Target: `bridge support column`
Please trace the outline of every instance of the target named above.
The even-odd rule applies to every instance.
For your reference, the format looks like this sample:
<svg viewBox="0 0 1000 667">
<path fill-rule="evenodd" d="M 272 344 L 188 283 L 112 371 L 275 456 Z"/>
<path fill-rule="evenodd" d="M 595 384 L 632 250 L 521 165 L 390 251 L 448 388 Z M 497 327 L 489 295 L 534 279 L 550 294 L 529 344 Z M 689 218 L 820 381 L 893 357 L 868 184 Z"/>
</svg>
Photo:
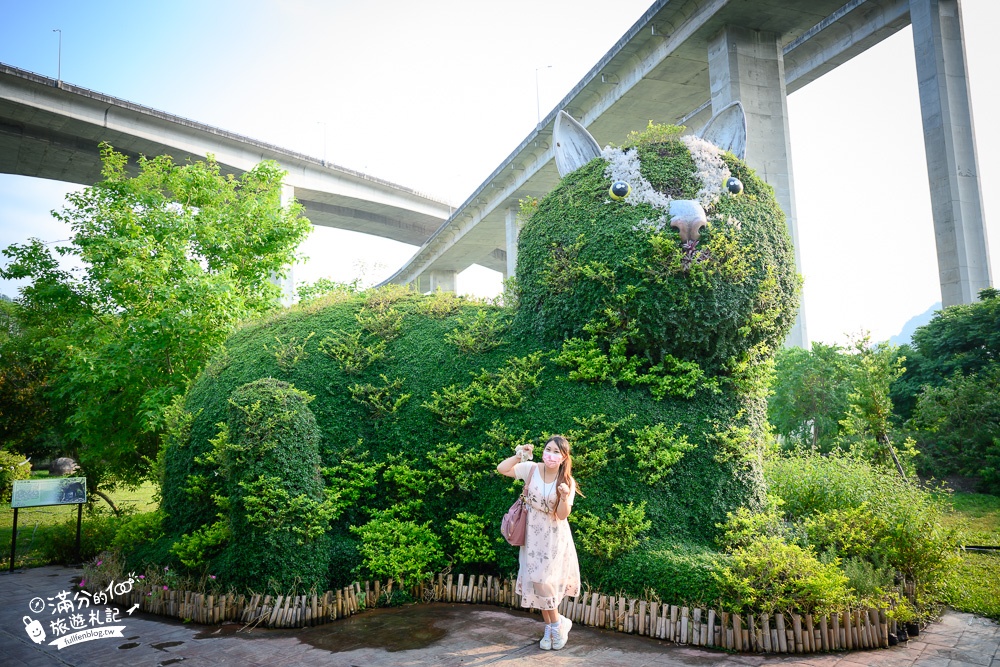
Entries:
<svg viewBox="0 0 1000 667">
<path fill-rule="evenodd" d="M 506 271 L 504 275 L 504 279 L 508 279 L 516 274 L 517 253 L 517 247 L 520 229 L 518 218 L 518 211 L 514 206 L 507 209 L 505 217 L 506 237 Z"/>
<path fill-rule="evenodd" d="M 433 270 L 429 272 L 429 286 L 430 292 L 434 292 L 440 289 L 441 291 L 456 292 L 457 272 L 452 270 Z"/>
<path fill-rule="evenodd" d="M 271 282 L 275 284 L 281 288 L 280 302 L 282 306 L 288 307 L 293 303 L 295 294 L 294 279 L 294 264 L 289 266 L 285 278 L 280 278 L 274 274 L 270 277 Z M 294 187 L 286 183 L 282 185 L 280 200 L 280 204 L 283 208 L 289 205 L 294 198 Z"/>
<path fill-rule="evenodd" d="M 979 290 L 991 285 L 991 273 L 980 186 L 960 8 L 958 0 L 909 0 L 934 228 L 943 306 L 975 302 Z"/>
<path fill-rule="evenodd" d="M 716 35 L 709 43 L 708 54 L 712 108 L 715 113 L 733 101 L 741 101 L 747 117 L 747 162 L 774 188 L 777 199 L 785 214 L 793 245 L 797 248 L 798 240 L 789 134 L 783 54 L 776 34 L 729 26 Z M 804 308 L 800 300 L 797 320 L 786 341 L 789 346 L 808 347 Z M 796 252 L 796 270 L 801 273 L 800 259 Z"/>
</svg>

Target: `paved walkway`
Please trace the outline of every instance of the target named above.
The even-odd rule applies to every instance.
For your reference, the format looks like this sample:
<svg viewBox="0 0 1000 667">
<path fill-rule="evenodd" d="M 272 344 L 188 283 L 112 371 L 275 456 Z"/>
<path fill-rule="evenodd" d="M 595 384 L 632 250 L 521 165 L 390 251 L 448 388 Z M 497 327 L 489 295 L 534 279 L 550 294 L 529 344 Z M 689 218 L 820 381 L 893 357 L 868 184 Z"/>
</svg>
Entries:
<svg viewBox="0 0 1000 667">
<path fill-rule="evenodd" d="M 543 652 L 536 647 L 542 622 L 526 613 L 479 605 L 437 604 L 373 610 L 320 627 L 296 630 L 255 630 L 239 633 L 240 626 L 232 624 L 217 627 L 197 626 L 121 609 L 118 625 L 125 625 L 121 638 L 103 638 L 58 649 L 46 643 L 52 639 L 50 610 L 32 611 L 32 600 L 53 598 L 57 604 L 60 591 L 71 590 L 81 571 L 68 568 L 46 567 L 0 576 L 0 663 L 6 667 L 62 665 L 111 667 L 117 665 L 133 667 L 176 665 L 183 667 L 199 665 L 365 667 L 424 665 L 478 667 L 495 663 L 504 667 L 543 666 L 648 667 L 747 665 L 775 665 L 825 667 L 966 667 L 1000 667 L 1000 625 L 968 614 L 950 613 L 904 645 L 875 651 L 776 657 L 727 654 L 723 652 L 682 647 L 651 639 L 580 627 L 573 630 L 565 650 Z M 44 621 L 45 643 L 34 644 L 24 629 L 24 616 Z"/>
</svg>

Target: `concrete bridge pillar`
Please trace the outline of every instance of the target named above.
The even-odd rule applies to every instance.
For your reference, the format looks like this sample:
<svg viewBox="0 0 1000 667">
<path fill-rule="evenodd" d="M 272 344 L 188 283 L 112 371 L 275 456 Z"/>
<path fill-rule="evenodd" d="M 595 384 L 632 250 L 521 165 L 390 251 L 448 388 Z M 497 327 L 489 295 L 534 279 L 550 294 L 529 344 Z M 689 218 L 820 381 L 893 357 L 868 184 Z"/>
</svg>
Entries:
<svg viewBox="0 0 1000 667">
<path fill-rule="evenodd" d="M 992 283 L 979 177 L 959 0 L 909 0 L 934 228 L 943 306 L 966 304 L 976 300 L 978 291 Z"/>
<path fill-rule="evenodd" d="M 429 273 L 429 291 L 434 292 L 438 290 L 452 292 L 456 292 L 457 271 L 451 270 L 431 270 Z"/>
<path fill-rule="evenodd" d="M 709 42 L 708 55 L 712 109 L 714 114 L 733 101 L 741 101 L 746 114 L 748 136 L 746 161 L 774 188 L 777 199 L 785 214 L 793 245 L 798 248 L 798 239 L 789 134 L 783 54 L 776 34 L 728 25 Z M 804 313 L 804 305 L 800 302 L 797 320 L 786 341 L 786 345 L 804 347 L 809 346 Z M 801 274 L 801 262 L 796 252 L 796 270 Z"/>
<path fill-rule="evenodd" d="M 506 279 L 516 275 L 517 247 L 520 229 L 518 219 L 518 209 L 512 206 L 507 209 L 505 216 L 506 240 L 506 271 L 504 277 Z"/>
</svg>

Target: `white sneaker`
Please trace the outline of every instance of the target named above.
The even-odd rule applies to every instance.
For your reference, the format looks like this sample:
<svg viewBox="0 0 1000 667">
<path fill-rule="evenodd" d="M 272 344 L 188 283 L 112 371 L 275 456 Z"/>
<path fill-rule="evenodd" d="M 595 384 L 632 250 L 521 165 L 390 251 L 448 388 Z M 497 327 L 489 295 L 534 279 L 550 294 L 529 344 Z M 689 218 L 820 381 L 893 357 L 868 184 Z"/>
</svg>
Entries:
<svg viewBox="0 0 1000 667">
<path fill-rule="evenodd" d="M 542 650 L 550 650 L 552 647 L 552 636 L 551 629 L 550 625 L 546 623 L 545 628 L 544 634 L 542 638 L 539 643 L 539 648 Z"/>
<path fill-rule="evenodd" d="M 558 650 L 563 648 L 567 642 L 568 636 L 573 624 L 571 620 L 564 616 L 560 615 L 560 624 L 558 634 L 557 636 L 552 638 L 551 645 L 551 650 Z"/>
</svg>

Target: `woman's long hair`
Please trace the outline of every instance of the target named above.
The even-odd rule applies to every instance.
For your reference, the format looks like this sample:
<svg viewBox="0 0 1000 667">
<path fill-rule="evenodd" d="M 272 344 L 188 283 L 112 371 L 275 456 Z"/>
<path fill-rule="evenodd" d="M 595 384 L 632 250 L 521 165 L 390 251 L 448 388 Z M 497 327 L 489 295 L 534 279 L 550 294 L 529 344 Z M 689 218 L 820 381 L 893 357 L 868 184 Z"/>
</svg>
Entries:
<svg viewBox="0 0 1000 667">
<path fill-rule="evenodd" d="M 570 443 L 564 436 L 558 435 L 553 435 L 546 441 L 545 446 L 551 443 L 555 444 L 564 458 L 559 467 L 557 489 L 559 484 L 565 483 L 572 489 L 576 486 L 575 492 L 582 497 L 586 497 L 580 491 L 576 482 L 572 475 L 572 459 L 570 451 Z M 561 495 L 557 490 L 557 507 L 560 500 L 561 502 Z"/>
</svg>

